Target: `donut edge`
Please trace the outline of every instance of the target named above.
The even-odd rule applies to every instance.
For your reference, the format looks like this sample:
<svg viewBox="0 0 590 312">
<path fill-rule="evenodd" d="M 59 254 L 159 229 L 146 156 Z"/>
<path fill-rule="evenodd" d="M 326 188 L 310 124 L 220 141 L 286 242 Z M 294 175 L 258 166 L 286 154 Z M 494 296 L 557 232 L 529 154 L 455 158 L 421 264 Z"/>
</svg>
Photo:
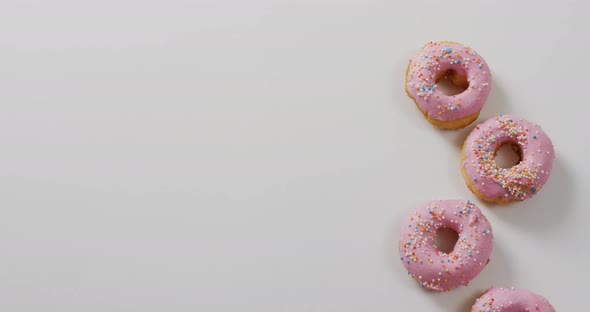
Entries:
<svg viewBox="0 0 590 312">
<path fill-rule="evenodd" d="M 507 203 L 522 201 L 518 199 L 510 199 L 504 200 L 500 197 L 495 198 L 491 198 L 486 196 L 482 193 L 478 191 L 474 184 L 467 174 L 465 169 L 464 164 L 467 159 L 466 150 L 467 143 L 469 136 L 465 140 L 461 152 L 461 172 L 467 186 L 470 191 L 481 199 L 485 201 L 500 204 L 509 204 Z"/>
<path fill-rule="evenodd" d="M 409 91 L 408 86 L 408 77 L 411 64 L 411 61 L 409 61 L 406 69 L 405 82 L 405 91 L 409 98 L 413 100 L 416 106 L 422 113 L 425 119 L 431 124 L 441 129 L 449 129 L 447 130 L 456 129 L 460 129 L 464 128 L 475 121 L 479 116 L 481 110 L 475 113 L 462 118 L 452 120 L 444 121 L 432 118 L 419 106 L 415 98 L 412 97 Z M 459 44 L 461 43 L 450 41 L 438 41 L 441 43 L 455 44 Z"/>
</svg>

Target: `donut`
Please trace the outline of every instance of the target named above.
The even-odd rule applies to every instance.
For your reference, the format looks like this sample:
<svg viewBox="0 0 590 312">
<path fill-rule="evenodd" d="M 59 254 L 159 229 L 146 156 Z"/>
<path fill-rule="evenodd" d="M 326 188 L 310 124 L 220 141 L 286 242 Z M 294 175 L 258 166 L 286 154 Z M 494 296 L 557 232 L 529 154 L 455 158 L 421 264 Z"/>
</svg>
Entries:
<svg viewBox="0 0 590 312">
<path fill-rule="evenodd" d="M 462 153 L 462 172 L 467 185 L 472 192 L 483 200 L 500 203 L 505 203 L 513 201 L 521 201 L 538 193 L 549 177 L 554 157 L 554 150 L 551 140 L 539 126 L 516 116 L 506 115 L 500 115 L 491 118 L 477 126 L 468 136 L 463 146 Z M 501 168 L 496 164 L 495 157 L 498 149 L 505 144 L 510 144 L 519 152 L 520 162 L 511 168 Z"/>
<path fill-rule="evenodd" d="M 477 119 L 479 113 L 483 107 L 490 92 L 492 78 L 488 66 L 482 57 L 469 47 L 453 42 L 444 41 L 440 42 L 428 42 L 410 59 L 406 72 L 406 81 L 405 90 L 409 97 L 414 100 L 416 105 L 430 123 L 440 128 L 451 129 L 463 128 Z M 444 77 L 448 78 L 452 83 L 466 89 L 462 93 L 450 96 L 445 94 L 442 90 L 438 88 L 437 83 Z"/>
<path fill-rule="evenodd" d="M 410 275 L 423 287 L 431 290 L 442 291 L 449 290 L 461 285 L 466 285 L 482 271 L 489 261 L 489 257 L 493 248 L 493 238 L 491 226 L 487 219 L 473 202 L 461 200 L 437 200 L 424 203 L 415 208 L 402 226 L 399 244 L 400 259 Z M 438 250 L 434 244 L 437 229 L 448 228 L 458 233 L 458 239 L 452 251 L 447 254 Z"/>
<path fill-rule="evenodd" d="M 471 310 L 473 312 L 518 312 L 522 311 L 541 312 L 555 312 L 555 309 L 547 299 L 526 289 L 506 288 L 490 288 L 480 297 L 476 301 Z"/>
</svg>

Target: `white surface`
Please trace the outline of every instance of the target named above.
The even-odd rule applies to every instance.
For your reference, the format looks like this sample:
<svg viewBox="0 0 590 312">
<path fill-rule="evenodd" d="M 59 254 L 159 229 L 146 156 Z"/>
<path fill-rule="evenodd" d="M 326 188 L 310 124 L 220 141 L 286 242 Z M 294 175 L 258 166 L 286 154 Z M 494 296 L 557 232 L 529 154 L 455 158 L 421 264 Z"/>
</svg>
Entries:
<svg viewBox="0 0 590 312">
<path fill-rule="evenodd" d="M 0 10 L 0 311 L 467 311 L 476 296 L 491 285 L 527 287 L 548 297 L 560 311 L 579 311 L 587 307 L 589 246 L 587 193 L 590 186 L 588 127 L 589 1 L 479 3 L 475 1 L 245 1 L 142 1 L 136 0 L 66 1 L 2 0 Z M 539 123 L 553 139 L 557 155 L 552 176 L 538 196 L 522 203 L 499 207 L 481 203 L 466 189 L 459 171 L 460 146 L 469 131 L 438 131 L 428 124 L 403 91 L 404 72 L 409 56 L 428 40 L 453 40 L 469 44 L 485 57 L 494 75 L 493 91 L 479 121 L 498 113 L 513 113 Z M 397 236 L 400 222 L 414 205 L 437 197 L 474 199 L 493 223 L 496 244 L 490 265 L 467 287 L 440 294 L 423 291 L 406 274 L 397 256 Z"/>
</svg>

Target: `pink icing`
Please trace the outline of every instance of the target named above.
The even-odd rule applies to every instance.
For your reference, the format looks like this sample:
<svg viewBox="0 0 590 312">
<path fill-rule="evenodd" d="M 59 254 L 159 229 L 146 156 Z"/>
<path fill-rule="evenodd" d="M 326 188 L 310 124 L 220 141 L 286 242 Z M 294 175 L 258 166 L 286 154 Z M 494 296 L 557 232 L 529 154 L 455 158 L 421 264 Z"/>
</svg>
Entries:
<svg viewBox="0 0 590 312">
<path fill-rule="evenodd" d="M 472 312 L 520 312 L 524 311 L 539 312 L 555 312 L 554 308 L 547 299 L 526 289 L 490 288 L 481 297 L 477 299 L 472 309 Z"/>
<path fill-rule="evenodd" d="M 481 272 L 486 265 L 493 248 L 493 237 L 490 223 L 475 204 L 469 201 L 459 200 L 438 200 L 427 202 L 415 208 L 402 226 L 399 244 L 400 259 L 412 277 L 418 281 L 423 287 L 438 291 L 449 290 L 461 285 L 466 285 Z M 438 229 L 446 227 L 455 231 L 460 235 L 452 252 L 448 254 L 439 251 L 434 245 L 434 240 Z"/>
<path fill-rule="evenodd" d="M 407 77 L 407 88 L 410 95 L 422 110 L 431 118 L 443 121 L 459 119 L 479 112 L 483 107 L 490 92 L 492 79 L 488 66 L 481 56 L 469 47 L 456 43 L 428 42 L 410 60 L 410 65 Z M 436 80 L 439 75 L 451 69 L 462 75 L 466 76 L 469 83 L 468 89 L 457 95 L 449 96 L 443 93 L 436 85 Z"/>
<path fill-rule="evenodd" d="M 462 164 L 467 176 L 478 191 L 489 199 L 514 200 L 523 200 L 537 193 L 546 182 L 551 171 L 554 154 L 552 142 L 539 126 L 516 116 L 500 115 L 489 119 L 476 127 L 469 135 L 465 144 L 464 151 L 466 158 Z M 495 151 L 503 144 L 508 142 L 516 144 L 522 151 L 522 161 L 511 168 L 499 168 L 495 161 Z"/>
</svg>

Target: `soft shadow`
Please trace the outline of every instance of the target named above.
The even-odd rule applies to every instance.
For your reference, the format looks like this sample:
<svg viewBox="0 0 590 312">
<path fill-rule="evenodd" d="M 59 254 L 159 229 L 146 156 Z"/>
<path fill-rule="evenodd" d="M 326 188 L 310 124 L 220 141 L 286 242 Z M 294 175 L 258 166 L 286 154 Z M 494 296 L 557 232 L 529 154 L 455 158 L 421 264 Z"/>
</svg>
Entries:
<svg viewBox="0 0 590 312">
<path fill-rule="evenodd" d="M 491 117 L 501 114 L 506 114 L 511 113 L 508 98 L 506 97 L 500 84 L 495 81 L 493 83 L 491 92 L 477 120 L 476 120 L 465 128 L 456 130 L 442 130 L 438 132 L 443 139 L 460 149 L 462 148 L 464 142 L 471 131 L 479 124 Z"/>
<path fill-rule="evenodd" d="M 558 225 L 564 221 L 572 209 L 572 205 L 573 195 L 575 191 L 575 184 L 571 175 L 564 163 L 557 154 L 553 163 L 553 167 L 550 176 L 548 180 L 538 194 L 521 202 L 509 203 L 504 205 L 491 203 L 487 203 L 486 206 L 491 207 L 490 211 L 508 223 L 527 230 L 538 231 L 544 231 L 553 228 L 558 228 Z"/>
<path fill-rule="evenodd" d="M 498 286 L 512 285 L 513 283 L 511 266 L 508 256 L 503 250 L 500 245 L 495 242 L 494 249 L 490 258 L 490 262 L 484 269 L 467 287 L 461 286 L 448 292 L 429 292 L 428 295 L 439 304 L 444 311 L 463 312 L 469 312 L 475 301 L 481 294 L 491 287 Z"/>
<path fill-rule="evenodd" d="M 501 114 L 511 114 L 512 112 L 510 101 L 504 90 L 502 86 L 498 81 L 497 77 L 494 77 L 492 84 L 492 89 L 486 103 L 481 111 L 479 118 L 474 123 L 480 123 L 494 116 Z"/>
<path fill-rule="evenodd" d="M 476 300 L 483 292 L 476 292 L 472 289 L 467 288 L 459 290 L 453 290 L 457 293 L 442 293 L 434 295 L 435 299 L 442 309 L 441 311 L 466 312 L 470 312 Z"/>
<path fill-rule="evenodd" d="M 494 249 L 490 258 L 490 261 L 486 268 L 470 283 L 469 287 L 475 291 L 481 293 L 493 286 L 501 286 L 514 284 L 513 273 L 509 256 L 498 242 L 494 240 Z"/>
</svg>

